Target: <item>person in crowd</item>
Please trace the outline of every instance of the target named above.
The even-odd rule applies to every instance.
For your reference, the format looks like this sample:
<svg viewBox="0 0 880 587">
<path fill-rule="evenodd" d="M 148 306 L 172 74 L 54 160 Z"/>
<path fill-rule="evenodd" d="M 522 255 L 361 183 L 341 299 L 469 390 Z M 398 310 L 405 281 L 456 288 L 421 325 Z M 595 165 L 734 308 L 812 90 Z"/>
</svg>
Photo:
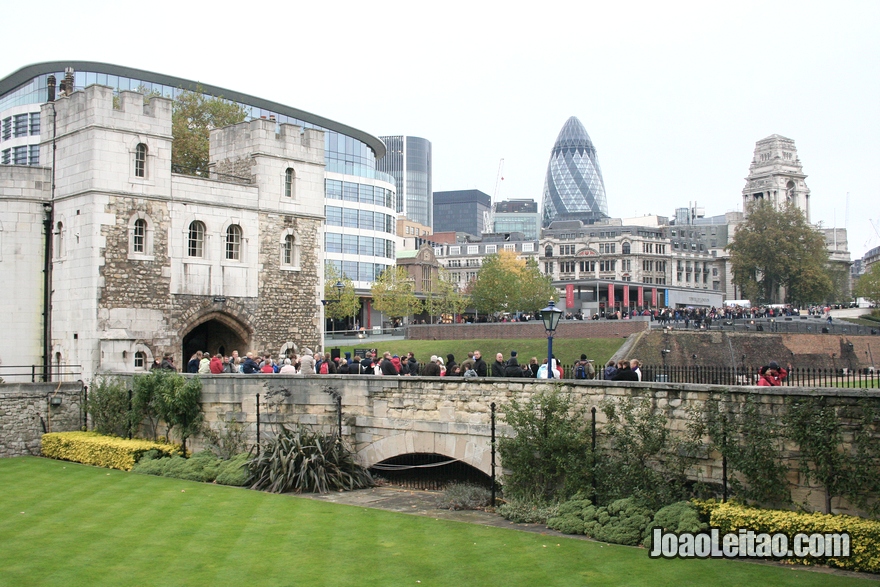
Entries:
<svg viewBox="0 0 880 587">
<path fill-rule="evenodd" d="M 617 369 L 616 364 L 613 360 L 609 360 L 604 370 L 603 375 L 604 380 L 613 380 L 613 378 L 617 373 Z"/>
<path fill-rule="evenodd" d="M 486 363 L 482 358 L 481 352 L 477 350 L 473 352 L 474 364 L 474 369 L 476 372 L 478 377 L 486 377 L 488 374 L 488 367 Z"/>
<path fill-rule="evenodd" d="M 260 372 L 260 367 L 255 359 L 255 355 L 252 351 L 246 352 L 246 357 L 242 363 L 242 367 L 241 372 L 245 374 L 252 374 Z"/>
<path fill-rule="evenodd" d="M 446 361 L 447 375 L 456 375 L 460 374 L 460 369 L 456 370 L 457 363 L 456 363 L 454 355 L 450 353 L 446 357 Z"/>
<path fill-rule="evenodd" d="M 162 360 L 158 357 L 154 357 L 154 359 L 150 369 L 152 371 L 160 370 L 162 367 Z"/>
<path fill-rule="evenodd" d="M 505 375 L 506 362 L 504 361 L 502 352 L 496 354 L 495 362 L 491 366 L 491 373 L 492 377 L 504 377 Z"/>
<path fill-rule="evenodd" d="M 415 357 L 413 352 L 409 351 L 407 354 L 406 364 L 407 370 L 407 374 L 413 376 L 417 376 L 420 374 L 421 368 L 418 362 Z"/>
<path fill-rule="evenodd" d="M 292 375 L 297 373 L 296 369 L 292 362 L 290 358 L 286 358 L 283 360 L 283 364 L 279 372 L 281 374 L 287 374 Z"/>
<path fill-rule="evenodd" d="M 400 359 L 398 355 L 393 355 L 391 359 L 392 364 L 393 364 L 398 375 L 403 373 L 402 372 L 402 364 Z"/>
<path fill-rule="evenodd" d="M 240 373 L 241 363 L 239 354 L 237 350 L 233 350 L 232 354 L 229 358 L 227 363 L 225 373 L 232 373 L 236 374 Z"/>
<path fill-rule="evenodd" d="M 529 368 L 532 372 L 531 378 L 537 378 L 538 373 L 540 365 L 538 361 L 537 357 L 532 357 L 529 361 Z"/>
<path fill-rule="evenodd" d="M 441 377 L 446 376 L 447 372 L 447 369 L 441 356 L 437 356 L 437 362 L 440 368 L 441 373 L 440 374 Z"/>
<path fill-rule="evenodd" d="M 759 377 L 757 383 L 758 386 L 781 386 L 781 381 L 778 376 L 778 372 L 768 366 L 762 366 L 759 371 Z"/>
<path fill-rule="evenodd" d="M 322 367 L 322 374 L 337 374 L 336 363 L 332 360 L 330 352 L 326 352 L 323 357 L 323 361 L 322 365 L 326 365 L 326 373 Z"/>
<path fill-rule="evenodd" d="M 399 374 L 393 363 L 391 359 L 392 357 L 390 352 L 384 351 L 383 358 L 379 366 L 379 370 L 382 375 L 390 376 L 391 375 L 397 375 Z"/>
<path fill-rule="evenodd" d="M 337 358 L 336 361 L 336 373 L 338 374 L 345 375 L 349 374 L 350 370 L 350 365 L 349 361 L 345 358 L 341 359 Z M 350 357 L 350 353 L 345 353 L 348 354 Z"/>
<path fill-rule="evenodd" d="M 174 356 L 170 353 L 165 353 L 162 360 L 160 368 L 163 370 L 174 371 L 176 372 L 178 370 L 174 364 Z"/>
<path fill-rule="evenodd" d="M 537 371 L 536 378 L 541 379 L 547 379 L 549 372 L 548 367 L 548 363 L 545 357 L 542 362 Z"/>
<path fill-rule="evenodd" d="M 523 377 L 523 371 L 518 362 L 517 355 L 517 351 L 513 350 L 510 354 L 510 358 L 507 362 L 505 367 L 504 374 L 505 377 Z"/>
<path fill-rule="evenodd" d="M 202 357 L 199 362 L 199 367 L 197 373 L 205 375 L 211 373 L 210 366 L 210 353 L 206 351 L 202 353 Z"/>
<path fill-rule="evenodd" d="M 224 372 L 223 357 L 222 355 L 218 353 L 211 359 L 209 365 L 210 373 L 215 374 L 220 374 Z"/>
<path fill-rule="evenodd" d="M 274 374 L 275 372 L 271 356 L 267 354 L 268 355 L 264 355 L 263 360 L 260 367 L 260 372 L 266 374 Z"/>
<path fill-rule="evenodd" d="M 300 359 L 300 372 L 304 375 L 316 375 L 314 353 L 308 348 L 303 348 L 303 355 Z"/>
<path fill-rule="evenodd" d="M 638 377 L 635 372 L 631 369 L 630 362 L 626 360 L 618 362 L 617 373 L 612 377 L 612 381 L 639 381 Z"/>
<path fill-rule="evenodd" d="M 193 354 L 187 364 L 186 372 L 194 374 L 198 373 L 200 364 L 202 357 L 202 351 L 198 351 Z"/>
<path fill-rule="evenodd" d="M 367 351 L 364 358 L 361 362 L 361 374 L 374 374 L 374 363 L 373 359 L 375 355 L 371 351 Z"/>
<path fill-rule="evenodd" d="M 351 365 L 349 365 L 349 374 L 359 375 L 363 373 L 363 368 L 362 364 L 363 358 L 359 355 L 354 355 Z"/>
<path fill-rule="evenodd" d="M 640 369 L 641 363 L 638 359 L 630 359 L 630 367 L 633 372 L 637 375 L 639 381 L 643 380 L 642 379 L 642 374 Z"/>
<path fill-rule="evenodd" d="M 437 377 L 441 376 L 441 370 L 437 360 L 438 357 L 436 355 L 432 355 L 429 361 L 423 367 L 421 374 L 422 376 L 431 377 Z"/>
</svg>

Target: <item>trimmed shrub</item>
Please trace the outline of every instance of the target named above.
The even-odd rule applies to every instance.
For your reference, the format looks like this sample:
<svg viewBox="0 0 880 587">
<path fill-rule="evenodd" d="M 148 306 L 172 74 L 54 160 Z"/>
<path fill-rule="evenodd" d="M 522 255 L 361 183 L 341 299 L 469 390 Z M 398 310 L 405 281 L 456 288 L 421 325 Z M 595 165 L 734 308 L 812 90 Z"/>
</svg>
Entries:
<svg viewBox="0 0 880 587">
<path fill-rule="evenodd" d="M 548 520 L 548 527 L 568 534 L 585 534 L 597 540 L 613 543 L 635 546 L 640 544 L 645 533 L 653 518 L 652 511 L 633 498 L 620 499 L 613 502 L 606 507 L 597 507 L 588 499 L 577 498 L 559 505 L 558 515 Z"/>
<path fill-rule="evenodd" d="M 481 486 L 469 483 L 450 483 L 445 489 L 443 496 L 437 500 L 437 506 L 439 509 L 460 510 L 474 510 L 486 508 L 491 504 L 491 490 Z"/>
<path fill-rule="evenodd" d="M 707 528 L 707 524 L 700 519 L 700 513 L 693 503 L 682 501 L 661 508 L 654 516 L 652 523 L 646 528 L 642 545 L 650 549 L 652 544 L 652 529 L 659 527 L 666 531 L 678 533 L 685 532 L 695 533 L 703 531 Z"/>
<path fill-rule="evenodd" d="M 516 500 L 512 500 L 503 504 L 496 509 L 497 513 L 506 519 L 514 523 L 535 524 L 545 524 L 551 518 L 557 515 L 558 511 L 558 505 L 548 505 L 525 501 Z"/>
<path fill-rule="evenodd" d="M 848 532 L 850 536 L 851 557 L 847 558 L 815 557 L 785 559 L 795 563 L 806 564 L 823 564 L 853 571 L 880 573 L 880 522 L 851 516 L 759 509 L 731 502 L 723 503 L 713 501 L 695 502 L 697 508 L 710 516 L 710 526 L 719 528 L 721 533 L 736 532 L 740 529 L 748 529 L 758 533 L 771 533 L 781 532 L 791 536 L 798 533 L 815 534 Z"/>
<path fill-rule="evenodd" d="M 249 458 L 248 453 L 242 453 L 222 463 L 215 481 L 217 484 L 233 486 L 242 486 L 246 485 L 249 477 L 249 472 L 246 466 Z"/>
<path fill-rule="evenodd" d="M 180 453 L 179 445 L 164 444 L 143 440 L 132 440 L 102 435 L 95 432 L 64 432 L 43 434 L 41 445 L 41 452 L 43 456 L 102 467 L 130 471 L 145 452 L 153 450 L 165 456 L 172 456 Z"/>
<path fill-rule="evenodd" d="M 88 395 L 87 410 L 91 418 L 92 426 L 94 431 L 105 435 L 126 436 L 132 426 L 132 416 L 129 410 L 129 403 L 128 392 L 123 382 L 118 377 L 98 377 Z"/>
</svg>

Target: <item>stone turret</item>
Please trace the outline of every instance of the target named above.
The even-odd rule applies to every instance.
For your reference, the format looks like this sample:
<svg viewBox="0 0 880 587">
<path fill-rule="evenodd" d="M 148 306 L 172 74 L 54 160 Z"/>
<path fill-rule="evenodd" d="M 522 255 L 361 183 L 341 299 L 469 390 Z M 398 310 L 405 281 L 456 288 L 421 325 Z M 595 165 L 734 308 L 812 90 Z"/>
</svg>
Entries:
<svg viewBox="0 0 880 587">
<path fill-rule="evenodd" d="M 743 199 L 743 210 L 747 215 L 751 203 L 760 200 L 769 200 L 777 209 L 787 203 L 792 203 L 804 212 L 809 223 L 810 219 L 810 191 L 805 182 L 805 175 L 793 140 L 775 134 L 757 142 L 745 186 L 742 193 Z"/>
</svg>

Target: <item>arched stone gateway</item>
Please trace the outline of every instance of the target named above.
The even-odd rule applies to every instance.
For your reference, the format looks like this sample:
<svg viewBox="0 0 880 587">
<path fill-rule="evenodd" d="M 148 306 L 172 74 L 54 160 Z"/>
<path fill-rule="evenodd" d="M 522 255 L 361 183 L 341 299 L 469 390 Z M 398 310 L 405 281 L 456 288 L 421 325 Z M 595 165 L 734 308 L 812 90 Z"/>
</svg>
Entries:
<svg viewBox="0 0 880 587">
<path fill-rule="evenodd" d="M 232 316 L 223 312 L 215 311 L 203 315 L 193 321 L 183 335 L 182 344 L 184 362 L 197 351 L 207 351 L 212 354 L 218 353 L 229 355 L 236 349 L 242 357 L 249 348 L 252 337 L 252 333 L 249 328 Z"/>
<path fill-rule="evenodd" d="M 382 438 L 366 446 L 359 447 L 358 456 L 360 464 L 368 469 L 379 463 L 402 455 L 418 453 L 442 455 L 465 463 L 491 477 L 491 449 L 489 437 L 446 434 L 410 430 Z"/>
</svg>

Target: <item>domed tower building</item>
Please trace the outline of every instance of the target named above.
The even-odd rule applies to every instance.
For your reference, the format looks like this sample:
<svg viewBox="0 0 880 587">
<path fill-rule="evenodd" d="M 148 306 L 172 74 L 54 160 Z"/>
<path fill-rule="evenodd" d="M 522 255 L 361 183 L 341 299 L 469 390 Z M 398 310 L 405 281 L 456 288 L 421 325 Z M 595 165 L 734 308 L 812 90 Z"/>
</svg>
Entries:
<svg viewBox="0 0 880 587">
<path fill-rule="evenodd" d="M 565 123 L 558 136 L 552 150 L 545 181 L 543 197 L 543 227 L 548 227 L 551 222 L 558 220 L 580 220 L 586 225 L 609 217 L 604 183 L 595 148 L 583 124 L 575 117 L 570 117 Z"/>
</svg>

